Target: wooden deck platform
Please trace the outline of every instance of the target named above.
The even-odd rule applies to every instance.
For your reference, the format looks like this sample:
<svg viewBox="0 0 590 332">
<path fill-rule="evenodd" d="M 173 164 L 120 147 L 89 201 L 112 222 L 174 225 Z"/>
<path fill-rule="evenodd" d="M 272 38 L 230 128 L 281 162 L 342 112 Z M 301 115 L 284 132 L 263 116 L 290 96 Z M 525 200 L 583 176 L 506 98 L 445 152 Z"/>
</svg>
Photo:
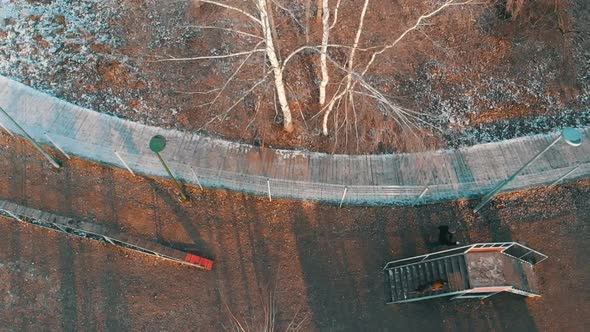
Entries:
<svg viewBox="0 0 590 332">
<path fill-rule="evenodd" d="M 533 271 L 532 264 L 507 255 L 501 252 L 495 252 L 470 252 L 465 255 L 469 278 L 469 282 L 472 288 L 485 287 L 511 286 L 521 291 L 534 294 L 540 294 L 537 279 Z"/>
</svg>

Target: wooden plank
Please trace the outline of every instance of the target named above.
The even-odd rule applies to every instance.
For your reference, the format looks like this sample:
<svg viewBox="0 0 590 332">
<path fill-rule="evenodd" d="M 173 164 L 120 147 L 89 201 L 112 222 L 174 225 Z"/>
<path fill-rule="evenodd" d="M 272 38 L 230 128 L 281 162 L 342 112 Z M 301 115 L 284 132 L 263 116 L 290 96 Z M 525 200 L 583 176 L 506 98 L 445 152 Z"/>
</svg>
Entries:
<svg viewBox="0 0 590 332">
<path fill-rule="evenodd" d="M 0 200 L 0 207 L 15 214 L 21 214 L 32 220 L 43 222 L 45 225 L 52 224 L 75 229 L 80 232 L 97 235 L 102 237 L 106 237 L 119 242 L 125 243 L 129 245 L 154 252 L 161 256 L 166 255 L 172 260 L 183 264 L 187 264 L 184 260 L 185 253 L 162 245 L 154 242 L 113 231 L 106 233 L 102 225 L 91 223 L 85 221 L 75 220 L 75 222 L 70 222 L 72 219 L 57 215 L 51 213 L 30 208 L 6 201 Z M 37 224 L 32 224 L 36 226 L 49 227 Z M 35 219 L 41 217 L 44 219 Z M 125 249 L 132 249 L 128 247 Z"/>
</svg>

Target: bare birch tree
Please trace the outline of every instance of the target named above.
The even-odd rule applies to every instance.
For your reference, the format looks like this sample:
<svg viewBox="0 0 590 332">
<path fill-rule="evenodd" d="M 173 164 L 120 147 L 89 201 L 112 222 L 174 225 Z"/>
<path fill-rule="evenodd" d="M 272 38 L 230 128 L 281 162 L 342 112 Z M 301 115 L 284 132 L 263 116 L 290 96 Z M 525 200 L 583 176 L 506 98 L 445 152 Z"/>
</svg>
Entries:
<svg viewBox="0 0 590 332">
<path fill-rule="evenodd" d="M 364 21 L 369 3 L 369 0 L 365 0 L 363 7 L 361 11 L 359 23 L 352 48 L 351 47 L 348 63 L 347 65 L 348 73 L 346 76 L 346 86 L 344 90 L 339 94 L 334 97 L 329 104 L 326 111 L 324 115 L 323 122 L 322 126 L 323 134 L 327 136 L 328 132 L 327 124 L 329 116 L 337 102 L 339 102 L 342 97 L 347 94 L 349 95 L 349 101 L 353 103 L 353 97 L 351 92 L 354 61 L 356 50 L 358 46 L 363 29 Z"/>
<path fill-rule="evenodd" d="M 364 77 L 370 69 L 376 60 L 378 56 L 393 48 L 411 32 L 418 29 L 426 20 L 438 14 L 448 7 L 464 5 L 475 3 L 475 0 L 466 0 L 462 1 L 452 0 L 447 0 L 442 4 L 430 12 L 422 15 L 417 19 L 413 25 L 405 30 L 395 39 L 389 44 L 367 47 L 360 49 L 359 44 L 363 30 L 365 18 L 370 0 L 365 0 L 359 18 L 359 23 L 353 44 L 350 49 L 350 53 L 345 71 L 346 75 L 338 86 L 338 88 L 327 105 L 323 108 L 324 114 L 322 124 L 322 133 L 327 136 L 329 134 L 328 125 L 328 120 L 333 110 L 344 104 L 346 114 L 348 106 L 354 110 L 355 101 L 353 95 L 358 94 L 376 101 L 386 109 L 393 114 L 393 118 L 401 125 L 410 127 L 415 126 L 415 122 L 427 123 L 419 117 L 420 113 L 409 110 L 402 107 L 393 102 L 376 88 L 367 83 Z M 354 70 L 355 67 L 354 62 L 357 50 L 368 51 L 373 50 L 369 60 L 365 65 L 363 70 L 357 74 Z M 337 19 L 337 11 L 340 4 L 339 0 L 335 10 L 335 23 Z M 360 92 L 354 89 L 359 86 L 366 91 Z"/>
<path fill-rule="evenodd" d="M 329 0 L 317 0 L 317 8 L 316 17 L 321 18 L 321 41 L 312 42 L 310 32 L 310 18 L 314 2 L 310 0 L 300 0 L 305 15 L 301 23 L 289 5 L 284 5 L 277 0 L 226 1 L 222 0 L 192 0 L 194 1 L 219 7 L 240 14 L 252 23 L 256 31 L 241 31 L 231 27 L 195 26 L 202 29 L 222 29 L 252 39 L 256 44 L 249 50 L 241 50 L 231 54 L 163 59 L 157 61 L 193 61 L 235 58 L 245 58 L 216 94 L 209 107 L 213 106 L 247 61 L 255 54 L 264 54 L 265 62 L 263 66 L 265 74 L 261 80 L 252 85 L 246 94 L 251 93 L 264 84 L 265 80 L 271 77 L 277 102 L 283 117 L 283 128 L 288 132 L 293 131 L 293 119 L 288 97 L 285 77 L 287 64 L 297 55 L 308 49 L 319 54 L 320 66 L 319 104 L 323 113 L 321 124 L 323 136 L 329 134 L 329 119 L 336 109 L 334 128 L 337 140 L 338 126 L 338 111 L 342 106 L 345 119 L 344 125 L 348 128 L 349 110 L 353 112 L 354 124 L 358 142 L 357 113 L 355 96 L 380 105 L 400 125 L 415 129 L 418 123 L 428 124 L 418 113 L 399 106 L 377 88 L 367 82 L 364 78 L 376 62 L 379 56 L 394 48 L 413 31 L 419 29 L 428 20 L 449 7 L 474 3 L 475 0 L 447 0 L 432 10 L 418 17 L 411 26 L 404 30 L 398 37 L 387 43 L 379 45 L 367 46 L 364 37 L 365 20 L 370 9 L 371 0 L 363 0 L 358 17 L 358 25 L 352 25 L 348 22 L 339 22 L 339 13 L 343 1 L 337 0 L 335 5 L 331 6 Z M 274 25 L 272 5 L 290 16 L 302 29 L 305 36 L 305 43 L 281 59 L 278 34 Z M 331 31 L 336 28 L 340 29 L 351 25 L 357 28 L 351 45 L 331 43 Z M 336 61 L 329 56 L 332 48 L 348 49 L 348 58 L 344 63 Z M 337 84 L 332 83 L 336 88 L 329 91 L 328 87 L 331 83 L 330 67 L 342 74 L 341 79 Z M 224 111 L 224 114 L 235 108 L 247 95 L 243 95 L 230 107 Z"/>
<path fill-rule="evenodd" d="M 267 0 L 258 0 L 257 6 L 259 11 L 266 49 L 266 54 L 270 63 L 271 68 L 274 74 L 274 82 L 280 106 L 283 113 L 283 126 L 286 131 L 289 132 L 293 131 L 293 127 L 291 111 L 288 103 L 287 96 L 284 85 L 282 67 L 277 56 L 277 52 L 275 48 L 274 40 L 272 30 L 271 21 L 267 9 L 269 5 Z"/>
<path fill-rule="evenodd" d="M 218 29 L 227 30 L 242 35 L 260 39 L 264 45 L 263 49 L 258 48 L 259 44 L 254 49 L 247 51 L 242 51 L 225 55 L 211 56 L 202 56 L 179 58 L 172 58 L 157 60 L 158 62 L 171 61 L 190 61 L 224 59 L 235 57 L 246 57 L 247 60 L 253 53 L 264 52 L 266 58 L 269 64 L 273 79 L 273 83 L 279 104 L 283 117 L 283 127 L 285 131 L 290 132 L 293 130 L 293 121 L 285 87 L 282 67 L 280 59 L 278 55 L 276 33 L 273 21 L 272 12 L 268 12 L 272 4 L 272 0 L 253 0 L 257 11 L 256 14 L 250 13 L 247 9 L 216 0 L 193 0 L 193 1 L 212 5 L 238 13 L 247 18 L 256 26 L 260 29 L 261 33 L 250 33 L 230 28 L 225 28 L 213 26 L 192 26 L 203 29 Z M 213 101 L 209 106 L 212 107 L 221 94 L 246 62 L 244 61 L 226 82 Z M 263 83 L 269 76 L 265 75 L 262 80 L 253 85 L 251 89 L 247 91 L 248 94 Z M 236 107 L 236 103 L 223 112 L 226 113 Z M 237 101 L 240 102 L 246 97 L 243 96 Z M 210 121 L 204 125 L 209 125 Z"/>
</svg>

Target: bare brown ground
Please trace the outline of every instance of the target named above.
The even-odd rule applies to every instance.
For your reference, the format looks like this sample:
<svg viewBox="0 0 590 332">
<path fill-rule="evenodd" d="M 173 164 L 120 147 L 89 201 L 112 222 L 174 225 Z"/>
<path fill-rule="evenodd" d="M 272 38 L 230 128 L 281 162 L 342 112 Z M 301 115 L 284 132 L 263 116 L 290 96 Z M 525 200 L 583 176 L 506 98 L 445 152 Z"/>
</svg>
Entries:
<svg viewBox="0 0 590 332">
<path fill-rule="evenodd" d="M 277 326 L 283 331 L 293 318 L 297 321 L 308 315 L 302 330 L 399 331 L 583 331 L 590 316 L 587 284 L 589 247 L 587 225 L 590 220 L 590 182 L 586 180 L 549 189 L 540 189 L 500 196 L 479 216 L 470 212 L 475 202 L 462 201 L 418 207 L 342 208 L 311 203 L 267 199 L 222 191 L 190 189 L 191 203 L 180 204 L 169 181 L 132 176 L 125 172 L 74 159 L 58 171 L 51 169 L 27 143 L 0 133 L 0 198 L 57 213 L 90 219 L 141 237 L 214 258 L 217 263 L 213 271 L 207 272 L 146 256 L 93 241 L 75 238 L 0 218 L 0 330 L 84 330 L 217 331 L 230 326 L 228 308 L 254 331 L 262 316 L 262 298 L 272 291 L 277 299 Z M 437 300 L 401 305 L 385 305 L 384 277 L 380 270 L 386 261 L 432 251 L 437 228 L 441 224 L 457 226 L 459 239 L 464 242 L 517 240 L 551 256 L 537 268 L 543 296 L 539 299 L 526 300 L 517 296 L 501 295 L 482 302 Z"/>
</svg>

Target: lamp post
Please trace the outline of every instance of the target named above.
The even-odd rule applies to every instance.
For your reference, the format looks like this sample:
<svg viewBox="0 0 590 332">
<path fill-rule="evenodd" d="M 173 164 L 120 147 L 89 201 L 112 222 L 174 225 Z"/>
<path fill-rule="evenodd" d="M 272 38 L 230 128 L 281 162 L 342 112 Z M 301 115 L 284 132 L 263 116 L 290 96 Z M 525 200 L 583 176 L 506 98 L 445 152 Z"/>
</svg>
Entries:
<svg viewBox="0 0 590 332">
<path fill-rule="evenodd" d="M 179 195 L 182 201 L 188 201 L 188 197 L 184 193 L 182 185 L 173 175 L 170 169 L 165 161 L 160 154 L 161 150 L 162 152 L 166 146 L 166 139 L 160 135 L 156 135 L 151 138 L 149 145 L 150 149 L 156 154 L 170 177 L 172 178 L 176 185 L 179 191 Z"/>
<path fill-rule="evenodd" d="M 504 187 L 511 182 L 530 165 L 542 156 L 546 152 L 552 147 L 556 144 L 562 139 L 568 144 L 575 147 L 580 146 L 583 138 L 581 133 L 575 129 L 567 127 L 562 130 L 561 134 L 544 149 L 541 151 L 519 169 L 515 173 L 505 180 L 499 183 L 494 189 L 484 196 L 479 204 L 475 207 L 473 211 L 477 212 L 484 206 Z"/>
<path fill-rule="evenodd" d="M 0 106 L 0 111 L 18 128 L 22 131 L 25 136 L 25 140 L 26 138 L 51 164 L 56 168 L 60 168 L 61 166 L 58 161 L 57 161 L 51 156 L 29 135 L 27 131 L 26 131 L 1 107 Z"/>
</svg>

